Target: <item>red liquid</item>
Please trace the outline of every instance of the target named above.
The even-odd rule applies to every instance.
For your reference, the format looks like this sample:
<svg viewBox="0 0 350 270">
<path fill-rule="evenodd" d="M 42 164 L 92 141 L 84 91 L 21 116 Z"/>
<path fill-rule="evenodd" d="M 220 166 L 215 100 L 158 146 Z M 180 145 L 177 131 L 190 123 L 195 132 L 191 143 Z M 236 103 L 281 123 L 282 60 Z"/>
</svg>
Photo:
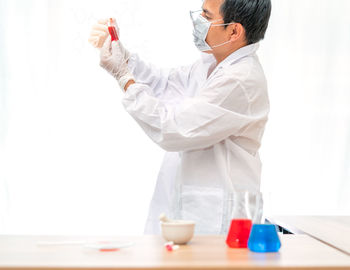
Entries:
<svg viewBox="0 0 350 270">
<path fill-rule="evenodd" d="M 108 29 L 111 36 L 111 40 L 113 41 L 117 41 L 119 40 L 116 29 L 114 26 L 109 26 Z"/>
<path fill-rule="evenodd" d="M 117 248 L 114 248 L 110 249 L 101 249 L 98 251 L 105 252 L 111 252 L 118 251 L 118 249 Z"/>
<path fill-rule="evenodd" d="M 227 245 L 232 248 L 247 248 L 248 246 L 248 241 L 252 225 L 252 221 L 248 219 L 232 219 L 231 224 L 226 241 Z"/>
</svg>

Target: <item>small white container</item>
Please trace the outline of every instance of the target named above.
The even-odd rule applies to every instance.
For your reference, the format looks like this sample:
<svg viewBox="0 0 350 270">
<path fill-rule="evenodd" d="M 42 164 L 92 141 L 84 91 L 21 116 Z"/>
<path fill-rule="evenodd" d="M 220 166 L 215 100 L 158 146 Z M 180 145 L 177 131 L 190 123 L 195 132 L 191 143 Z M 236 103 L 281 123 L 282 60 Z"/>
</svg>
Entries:
<svg viewBox="0 0 350 270">
<path fill-rule="evenodd" d="M 169 241 L 173 241 L 176 244 L 185 244 L 191 240 L 194 234 L 195 223 L 194 221 L 180 220 L 174 220 L 170 222 L 161 222 L 162 234 L 165 240 Z"/>
</svg>

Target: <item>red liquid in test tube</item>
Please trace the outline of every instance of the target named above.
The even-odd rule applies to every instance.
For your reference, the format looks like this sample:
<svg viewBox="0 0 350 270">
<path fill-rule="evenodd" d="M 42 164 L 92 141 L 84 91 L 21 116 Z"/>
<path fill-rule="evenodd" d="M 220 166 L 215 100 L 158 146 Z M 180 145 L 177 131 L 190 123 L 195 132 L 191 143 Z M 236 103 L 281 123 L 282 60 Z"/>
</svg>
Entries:
<svg viewBox="0 0 350 270">
<path fill-rule="evenodd" d="M 118 41 L 119 39 L 116 29 L 116 23 L 114 19 L 110 18 L 108 21 L 108 30 L 111 37 L 111 41 Z"/>
</svg>

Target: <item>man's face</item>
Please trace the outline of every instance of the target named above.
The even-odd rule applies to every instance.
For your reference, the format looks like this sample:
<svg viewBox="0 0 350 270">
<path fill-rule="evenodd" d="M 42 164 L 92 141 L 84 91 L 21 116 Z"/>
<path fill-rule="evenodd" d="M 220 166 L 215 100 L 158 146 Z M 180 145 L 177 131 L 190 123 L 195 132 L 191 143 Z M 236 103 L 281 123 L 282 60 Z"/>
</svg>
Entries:
<svg viewBox="0 0 350 270">
<path fill-rule="evenodd" d="M 212 25 L 219 24 L 223 24 L 224 22 L 222 15 L 220 13 L 220 8 L 223 3 L 224 0 L 205 0 L 202 6 L 202 16 L 208 20 L 209 22 L 213 22 L 208 32 L 208 34 L 206 40 L 206 41 L 210 47 L 226 42 L 230 39 L 230 35 L 228 30 L 227 28 L 226 30 L 224 26 L 214 26 Z M 212 49 L 214 50 L 222 50 L 225 48 L 219 47 L 217 48 Z"/>
</svg>

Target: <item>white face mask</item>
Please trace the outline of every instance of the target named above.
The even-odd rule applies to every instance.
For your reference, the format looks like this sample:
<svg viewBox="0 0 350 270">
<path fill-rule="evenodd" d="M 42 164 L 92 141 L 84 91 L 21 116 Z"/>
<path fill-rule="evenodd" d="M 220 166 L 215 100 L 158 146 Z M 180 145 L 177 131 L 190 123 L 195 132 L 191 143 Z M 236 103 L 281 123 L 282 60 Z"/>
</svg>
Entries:
<svg viewBox="0 0 350 270">
<path fill-rule="evenodd" d="M 212 25 L 213 22 L 216 22 L 221 20 L 221 19 L 211 22 L 209 21 L 200 14 L 203 11 L 199 10 L 201 11 L 190 11 L 190 15 L 193 23 L 194 28 L 193 33 L 194 38 L 194 42 L 197 48 L 201 51 L 210 51 L 214 48 L 222 46 L 232 41 L 228 41 L 211 47 L 207 44 L 206 39 L 210 26 L 223 26 L 233 24 L 236 22 L 233 22 L 225 24 L 218 24 Z"/>
</svg>

